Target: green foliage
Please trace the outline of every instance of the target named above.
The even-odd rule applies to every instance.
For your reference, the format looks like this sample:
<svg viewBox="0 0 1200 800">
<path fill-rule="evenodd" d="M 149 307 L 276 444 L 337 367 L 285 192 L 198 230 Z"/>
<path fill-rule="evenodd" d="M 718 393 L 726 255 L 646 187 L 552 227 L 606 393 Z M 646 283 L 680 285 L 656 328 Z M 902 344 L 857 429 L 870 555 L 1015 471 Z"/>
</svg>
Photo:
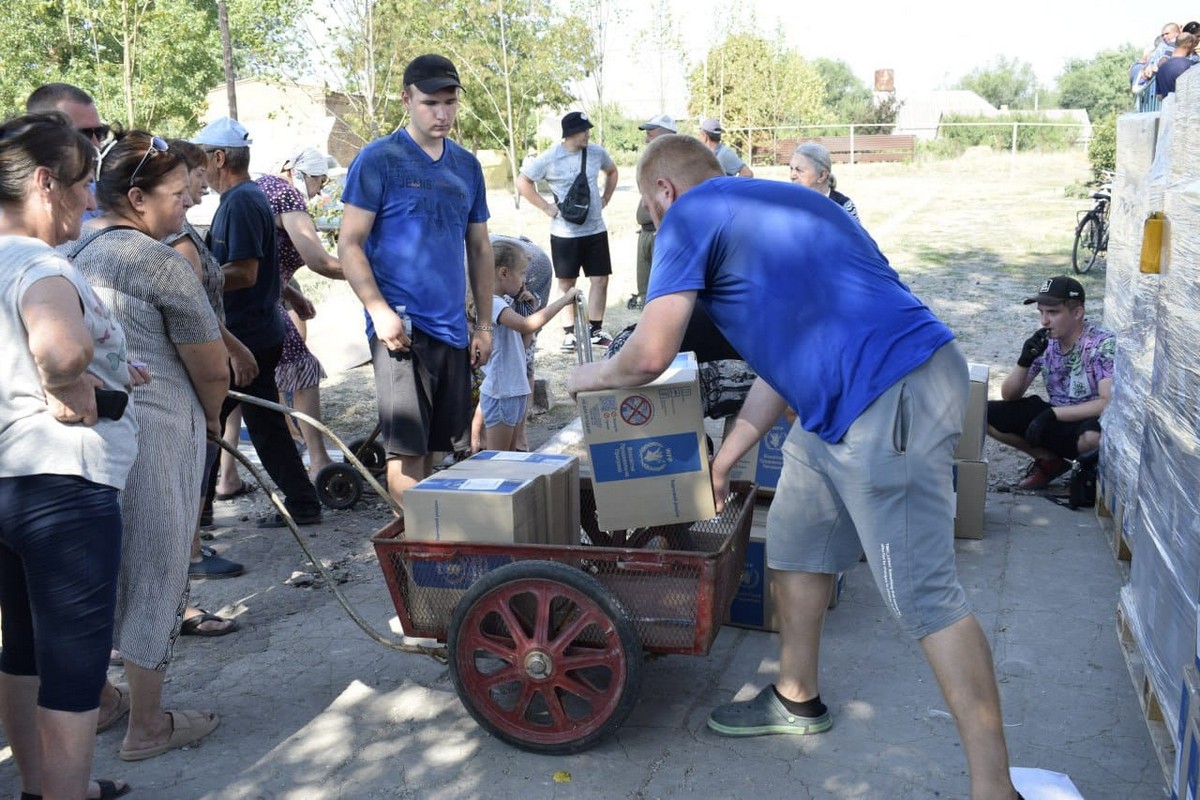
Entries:
<svg viewBox="0 0 1200 800">
<path fill-rule="evenodd" d="M 689 113 L 695 117 L 718 116 L 728 133 L 725 138 L 745 152 L 753 145 L 770 143 L 771 133 L 754 129 L 779 127 L 784 125 L 815 124 L 834 121 L 824 102 L 826 87 L 820 70 L 793 51 L 784 48 L 779 37 L 769 40 L 750 32 L 733 32 L 708 53 L 706 59 L 689 74 Z"/>
<path fill-rule="evenodd" d="M 599 141 L 616 161 L 618 154 L 627 153 L 639 154 L 645 146 L 645 132 L 637 128 L 642 121 L 629 118 L 617 103 L 607 103 L 603 109 L 585 106 L 584 110 L 594 119 L 602 115 L 605 121 L 604 139 Z"/>
<path fill-rule="evenodd" d="M 560 107 L 572 101 L 567 86 L 586 75 L 583 57 L 565 58 L 563 54 L 581 54 L 587 52 L 588 30 L 577 17 L 563 15 L 552 0 L 504 0 L 486 4 L 463 0 L 434 4 L 412 0 L 340 0 L 352 12 L 339 15 L 344 23 L 332 34 L 340 41 L 335 57 L 339 73 L 346 76 L 344 90 L 361 98 L 359 111 L 345 122 L 368 141 L 395 128 L 403 119 L 401 100 L 403 67 L 414 57 L 427 52 L 439 52 L 453 60 L 463 81 L 463 106 L 459 113 L 455 138 L 471 148 L 511 148 L 515 164 L 535 143 L 536 115 L 543 106 Z"/>
<path fill-rule="evenodd" d="M 850 120 L 873 106 L 873 92 L 855 76 L 845 61 L 819 58 L 812 61 L 812 65 L 820 76 L 824 83 L 824 105 L 836 120 Z"/>
<path fill-rule="evenodd" d="M 21 110 L 30 91 L 42 83 L 65 80 L 93 94 L 102 119 L 167 135 L 187 135 L 195 130 L 206 92 L 223 80 L 216 5 L 210 0 L 8 0 L 6 26 L 0 26 L 0 103 L 11 112 Z M 236 55 L 245 70 L 276 68 L 287 62 L 286 54 L 295 52 L 292 23 L 308 8 L 308 0 L 228 0 Z"/>
<path fill-rule="evenodd" d="M 963 148 L 982 145 L 1001 150 L 1012 149 L 1013 122 L 1031 123 L 1050 122 L 1045 115 L 1032 112 L 1018 112 L 990 117 L 973 117 L 962 115 L 947 115 L 942 118 L 937 137 Z M 1063 150 L 1071 146 L 1080 137 L 1076 126 L 1044 127 L 1033 125 L 1019 125 L 1017 133 L 1017 149 L 1021 151 L 1034 150 Z M 972 123 L 968 126 L 945 125 L 945 123 Z"/>
<path fill-rule="evenodd" d="M 1128 69 L 1140 54 L 1134 45 L 1127 45 L 1123 48 L 1101 51 L 1092 60 L 1074 59 L 1069 61 L 1057 81 L 1061 106 L 1065 108 L 1082 108 L 1088 110 L 1089 118 L 1094 121 L 1106 119 L 1114 114 L 1132 110 L 1133 104 Z"/>
<path fill-rule="evenodd" d="M 1116 128 L 1117 114 L 1112 114 L 1093 124 L 1092 137 L 1088 146 L 1088 158 L 1095 176 L 1099 178 L 1102 171 L 1116 171 Z"/>
<path fill-rule="evenodd" d="M 985 99 L 996 108 L 1023 109 L 1032 108 L 1037 88 L 1036 76 L 1030 64 L 1001 56 L 989 67 L 978 68 L 960 80 L 957 88 L 973 91 Z"/>
</svg>

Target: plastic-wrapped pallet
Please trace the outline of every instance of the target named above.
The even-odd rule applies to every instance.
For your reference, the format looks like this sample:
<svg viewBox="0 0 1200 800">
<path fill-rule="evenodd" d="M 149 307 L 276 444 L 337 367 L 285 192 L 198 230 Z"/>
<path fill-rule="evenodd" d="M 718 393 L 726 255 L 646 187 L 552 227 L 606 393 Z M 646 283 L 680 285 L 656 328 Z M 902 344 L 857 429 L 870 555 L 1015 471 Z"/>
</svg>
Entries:
<svg viewBox="0 0 1200 800">
<path fill-rule="evenodd" d="M 1170 153 L 1163 153 L 1157 165 L 1161 169 L 1154 175 L 1161 118 L 1159 112 L 1121 115 L 1117 123 L 1117 169 L 1113 184 L 1103 326 L 1117 335 L 1113 397 L 1103 416 L 1104 437 L 1102 441 L 1101 464 L 1107 493 L 1119 498 L 1128 508 L 1135 501 L 1144 404 L 1150 385 L 1153 363 L 1158 276 L 1142 274 L 1139 269 L 1143 222 L 1152 211 L 1161 210 L 1165 186 L 1161 170 Z"/>
</svg>

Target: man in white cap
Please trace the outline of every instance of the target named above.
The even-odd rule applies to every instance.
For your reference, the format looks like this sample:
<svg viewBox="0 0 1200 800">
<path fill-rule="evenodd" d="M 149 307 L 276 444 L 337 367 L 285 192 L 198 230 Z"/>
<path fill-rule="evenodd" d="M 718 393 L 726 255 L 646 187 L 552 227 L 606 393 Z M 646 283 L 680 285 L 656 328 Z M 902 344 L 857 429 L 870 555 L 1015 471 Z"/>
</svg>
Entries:
<svg viewBox="0 0 1200 800">
<path fill-rule="evenodd" d="M 224 301 L 227 328 L 251 351 L 253 363 L 231 359 L 233 389 L 273 403 L 279 398 L 274 372 L 282 354 L 284 329 L 278 306 L 281 290 L 274 216 L 267 198 L 249 174 L 251 138 L 240 122 L 224 116 L 206 125 L 192 141 L 204 149 L 207 156 L 207 174 L 211 188 L 221 196 L 209 233 L 209 248 L 220 263 L 225 276 Z M 252 442 L 265 469 L 285 495 L 285 506 L 298 525 L 318 524 L 322 518 L 319 500 L 281 414 L 253 404 L 245 404 L 241 411 Z M 258 520 L 258 527 L 283 527 L 285 523 L 277 512 Z M 222 410 L 222 425 L 238 402 L 227 399 Z M 215 492 L 216 480 L 211 480 L 209 503 Z"/>
<path fill-rule="evenodd" d="M 409 114 L 408 125 L 364 147 L 349 168 L 342 197 L 344 208 L 337 252 L 347 280 L 365 307 L 387 466 L 388 491 L 402 506 L 404 491 L 432 473 L 434 451 L 454 451 L 470 427 L 472 368 L 486 364 L 492 352 L 494 260 L 487 225 L 489 214 L 481 164 L 470 152 L 448 138 L 459 108 L 460 79 L 454 64 L 441 55 L 425 54 L 411 61 L 404 70 L 402 100 Z M 478 316 L 469 333 L 464 307 L 468 277 Z"/>
<path fill-rule="evenodd" d="M 744 162 L 736 152 L 721 142 L 723 131 L 720 121 L 714 118 L 707 118 L 700 124 L 699 140 L 714 153 L 726 176 L 754 177 L 754 173 Z"/>
<path fill-rule="evenodd" d="M 607 347 L 613 340 L 602 326 L 606 306 L 609 277 L 612 271 L 608 235 L 602 212 L 614 193 L 618 178 L 618 168 L 603 147 L 589 142 L 592 124 L 585 112 L 573 111 L 562 117 L 562 141 L 522 167 L 517 179 L 517 188 L 524 198 L 551 218 L 551 255 L 559 289 L 562 293 L 575 286 L 581 270 L 589 280 L 588 305 L 591 345 Z M 572 210 L 563 211 L 577 177 L 582 174 L 586 179 L 589 197 L 585 205 L 573 203 L 581 212 L 581 218 L 571 222 Z M 568 305 L 562 350 L 569 352 L 575 349 L 574 308 Z M 535 183 L 545 179 L 553 193 L 553 201 L 548 201 L 538 193 Z M 605 185 L 602 194 L 598 182 L 600 171 L 605 173 Z"/>
<path fill-rule="evenodd" d="M 636 220 L 639 226 L 639 233 L 637 249 L 637 292 L 628 303 L 629 308 L 640 308 L 644 301 L 649 279 L 656 228 L 653 221 L 643 203 L 639 202 L 636 212 Z M 660 114 L 639 125 L 639 130 L 645 131 L 645 140 L 647 145 L 660 135 L 677 133 L 677 126 L 672 117 L 666 114 Z"/>
</svg>

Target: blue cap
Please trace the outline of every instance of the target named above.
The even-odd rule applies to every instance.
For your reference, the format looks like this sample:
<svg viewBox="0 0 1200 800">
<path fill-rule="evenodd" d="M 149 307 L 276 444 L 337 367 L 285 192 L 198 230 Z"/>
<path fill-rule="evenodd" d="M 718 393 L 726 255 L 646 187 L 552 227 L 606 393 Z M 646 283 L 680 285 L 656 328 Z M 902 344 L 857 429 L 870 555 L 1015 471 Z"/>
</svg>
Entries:
<svg viewBox="0 0 1200 800">
<path fill-rule="evenodd" d="M 246 147 L 253 143 L 246 128 L 237 121 L 229 117 L 222 117 L 211 122 L 202 129 L 197 136 L 190 140 L 194 144 L 213 147 Z"/>
</svg>

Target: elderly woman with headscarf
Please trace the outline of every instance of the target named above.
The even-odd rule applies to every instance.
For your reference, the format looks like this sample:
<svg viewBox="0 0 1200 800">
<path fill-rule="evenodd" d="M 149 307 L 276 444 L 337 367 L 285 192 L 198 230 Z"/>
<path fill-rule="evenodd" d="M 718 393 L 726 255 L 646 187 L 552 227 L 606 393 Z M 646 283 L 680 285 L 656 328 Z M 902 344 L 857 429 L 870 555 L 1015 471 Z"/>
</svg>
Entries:
<svg viewBox="0 0 1200 800">
<path fill-rule="evenodd" d="M 861 220 L 854 204 L 850 198 L 836 190 L 836 181 L 831 170 L 831 157 L 827 148 L 817 142 L 806 142 L 797 147 L 790 161 L 790 172 L 791 182 L 802 185 L 824 194 L 844 209 L 861 224 Z"/>
</svg>

